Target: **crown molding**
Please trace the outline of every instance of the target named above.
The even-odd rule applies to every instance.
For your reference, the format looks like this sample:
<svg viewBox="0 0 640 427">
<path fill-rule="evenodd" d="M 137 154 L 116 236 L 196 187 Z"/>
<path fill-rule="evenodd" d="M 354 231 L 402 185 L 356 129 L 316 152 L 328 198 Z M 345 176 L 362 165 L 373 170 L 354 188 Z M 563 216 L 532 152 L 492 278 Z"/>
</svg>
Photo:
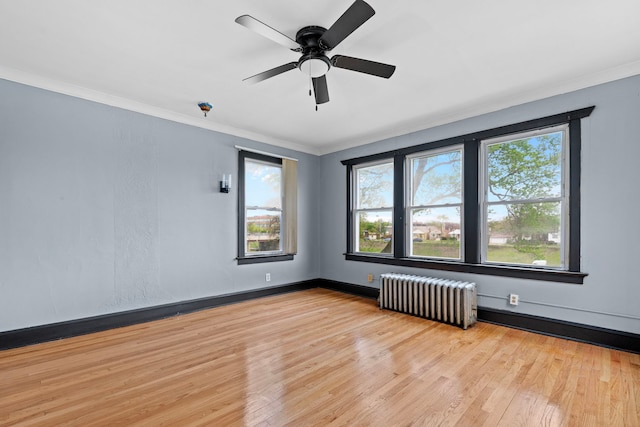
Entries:
<svg viewBox="0 0 640 427">
<path fill-rule="evenodd" d="M 109 94 L 38 75 L 6 67 L 0 65 L 0 78 L 22 84 L 155 117 L 187 125 L 218 132 L 312 155 L 321 156 L 427 129 L 502 110 L 510 107 L 540 100 L 640 74 L 640 60 L 601 71 L 543 85 L 533 86 L 526 90 L 507 94 L 494 98 L 485 98 L 467 107 L 432 117 L 411 119 L 386 130 L 369 132 L 361 137 L 331 143 L 321 146 L 309 146 L 299 142 L 279 139 L 239 128 L 185 115 L 130 99 Z"/>
</svg>

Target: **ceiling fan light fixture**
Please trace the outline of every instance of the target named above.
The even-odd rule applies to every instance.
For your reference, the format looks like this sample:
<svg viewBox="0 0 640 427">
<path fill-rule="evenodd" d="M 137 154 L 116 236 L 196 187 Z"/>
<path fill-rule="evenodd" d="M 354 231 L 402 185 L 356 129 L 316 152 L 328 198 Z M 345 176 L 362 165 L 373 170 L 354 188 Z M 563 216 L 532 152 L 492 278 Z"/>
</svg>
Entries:
<svg viewBox="0 0 640 427">
<path fill-rule="evenodd" d="M 354 0 L 353 4 L 339 17 L 329 29 L 315 25 L 306 26 L 297 31 L 295 40 L 249 15 L 243 15 L 235 19 L 237 23 L 295 52 L 302 54 L 298 62 L 290 62 L 242 80 L 252 83 L 260 82 L 297 68 L 309 79 L 309 97 L 315 92 L 316 110 L 318 104 L 329 102 L 326 74 L 333 67 L 340 68 L 384 78 L 389 78 L 395 70 L 395 66 L 357 58 L 340 55 L 335 55 L 329 60 L 325 52 L 332 50 L 376 13 L 373 8 L 363 0 Z"/>
<path fill-rule="evenodd" d="M 315 78 L 320 77 L 324 75 L 329 71 L 330 67 L 330 63 L 328 59 L 324 56 L 317 56 L 315 57 L 310 57 L 302 58 L 299 63 L 298 67 L 303 73 L 311 78 Z"/>
</svg>

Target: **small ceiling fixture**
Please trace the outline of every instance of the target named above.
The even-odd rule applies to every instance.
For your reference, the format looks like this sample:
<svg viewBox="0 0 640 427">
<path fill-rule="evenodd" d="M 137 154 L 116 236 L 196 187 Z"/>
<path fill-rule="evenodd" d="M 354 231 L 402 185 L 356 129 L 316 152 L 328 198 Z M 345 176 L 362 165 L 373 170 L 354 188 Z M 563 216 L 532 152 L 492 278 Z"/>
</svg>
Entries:
<svg viewBox="0 0 640 427">
<path fill-rule="evenodd" d="M 237 18 L 235 22 L 295 52 L 303 54 L 297 62 L 288 63 L 245 79 L 244 80 L 252 83 L 256 83 L 297 68 L 311 79 L 315 96 L 316 105 L 328 102 L 329 98 L 326 75 L 332 66 L 388 79 L 395 71 L 395 66 L 342 55 L 335 55 L 331 58 L 326 57 L 326 52 L 332 50 L 348 36 L 373 16 L 375 12 L 369 4 L 362 0 L 356 0 L 329 29 L 318 26 L 305 26 L 298 31 L 294 40 L 249 15 L 243 15 Z"/>
<path fill-rule="evenodd" d="M 198 106 L 203 112 L 205 117 L 207 116 L 207 112 L 208 112 L 212 109 L 212 105 L 210 103 L 206 102 L 202 102 L 198 104 Z"/>
</svg>

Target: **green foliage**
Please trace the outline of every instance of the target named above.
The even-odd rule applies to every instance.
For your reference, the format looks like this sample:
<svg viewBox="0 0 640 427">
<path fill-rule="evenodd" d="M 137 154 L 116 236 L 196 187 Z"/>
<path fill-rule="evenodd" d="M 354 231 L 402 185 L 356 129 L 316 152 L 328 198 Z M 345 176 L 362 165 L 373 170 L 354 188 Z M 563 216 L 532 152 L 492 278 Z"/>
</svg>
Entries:
<svg viewBox="0 0 640 427">
<path fill-rule="evenodd" d="M 359 214 L 360 218 L 359 219 L 360 237 L 365 237 L 366 234 L 375 234 L 379 236 L 382 236 L 386 234 L 387 227 L 391 226 L 391 222 L 381 220 L 373 221 L 369 221 L 366 212 L 362 212 Z"/>
<path fill-rule="evenodd" d="M 512 200 L 545 197 L 559 192 L 558 185 L 560 181 L 561 165 L 561 132 L 526 139 L 494 144 L 488 147 L 489 192 L 499 200 L 505 201 Z"/>
<path fill-rule="evenodd" d="M 268 224 L 261 224 L 254 222 L 247 222 L 247 233 L 252 234 L 268 234 L 274 236 L 279 235 L 280 231 L 280 220 L 279 216 L 271 216 L 269 220 Z"/>
<path fill-rule="evenodd" d="M 543 259 L 544 255 L 544 249 L 542 245 L 537 241 L 526 240 L 522 239 L 515 240 L 514 248 L 520 252 L 524 253 L 528 253 L 532 254 L 534 259 Z"/>
<path fill-rule="evenodd" d="M 488 147 L 489 192 L 492 200 L 496 200 L 513 203 L 503 205 L 507 212 L 507 217 L 500 221 L 492 221 L 489 225 L 491 231 L 504 233 L 512 236 L 515 249 L 523 253 L 531 254 L 538 259 L 544 259 L 544 246 L 548 240 L 548 234 L 559 230 L 560 226 L 559 202 L 515 202 L 543 198 L 560 196 L 561 186 L 562 133 L 557 132 L 540 136 L 494 144 Z"/>
<path fill-rule="evenodd" d="M 247 232 L 251 234 L 265 233 L 268 232 L 268 229 L 264 227 L 261 227 L 255 223 L 251 222 L 247 224 Z"/>
<path fill-rule="evenodd" d="M 536 241 L 547 241 L 548 233 L 559 229 L 560 224 L 559 205 L 556 203 L 533 203 L 529 204 L 516 204 L 507 206 L 507 210 L 509 214 L 505 221 L 511 233 L 518 240 L 529 238 Z"/>
</svg>

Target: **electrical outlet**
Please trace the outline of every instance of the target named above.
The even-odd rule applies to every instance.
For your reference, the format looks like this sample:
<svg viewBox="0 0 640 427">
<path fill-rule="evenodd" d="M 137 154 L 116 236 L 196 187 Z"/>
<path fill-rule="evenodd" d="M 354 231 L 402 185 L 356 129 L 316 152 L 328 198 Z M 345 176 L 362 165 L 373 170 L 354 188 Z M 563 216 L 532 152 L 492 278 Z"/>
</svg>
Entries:
<svg viewBox="0 0 640 427">
<path fill-rule="evenodd" d="M 510 294 L 509 297 L 509 304 L 515 306 L 517 306 L 519 303 L 519 296 L 516 294 Z"/>
<path fill-rule="evenodd" d="M 270 282 L 271 278 L 271 277 L 270 273 L 266 273 L 265 277 L 265 281 L 268 282 Z"/>
<path fill-rule="evenodd" d="M 368 274 L 367 279 L 369 283 L 373 282 L 374 277 L 373 274 Z"/>
</svg>

